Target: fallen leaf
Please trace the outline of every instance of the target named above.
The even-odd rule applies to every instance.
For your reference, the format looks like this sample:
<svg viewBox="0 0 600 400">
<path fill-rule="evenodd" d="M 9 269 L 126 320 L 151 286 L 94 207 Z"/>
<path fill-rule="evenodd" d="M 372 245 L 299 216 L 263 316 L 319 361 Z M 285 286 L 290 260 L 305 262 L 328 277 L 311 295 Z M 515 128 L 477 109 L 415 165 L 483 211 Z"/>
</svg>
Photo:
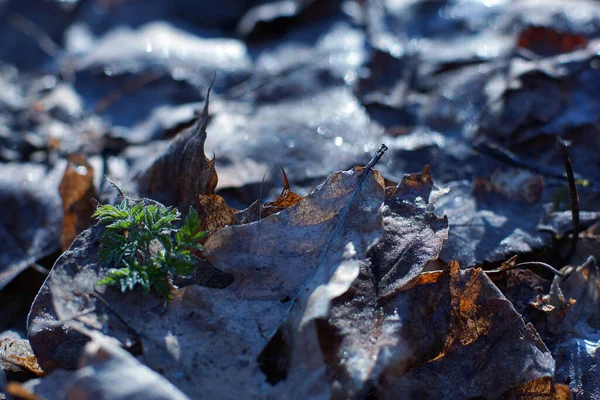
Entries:
<svg viewBox="0 0 600 400">
<path fill-rule="evenodd" d="M 564 278 L 555 277 L 548 294 L 540 297 L 543 303 L 548 306 L 543 319 L 538 323 L 546 332 L 546 341 L 555 346 L 554 354 L 556 361 L 556 382 L 567 384 L 575 398 L 593 399 L 600 388 L 600 382 L 595 371 L 599 343 L 598 330 L 600 326 L 600 313 L 598 312 L 600 299 L 600 274 L 594 257 L 589 257 L 587 261 L 580 266 L 563 268 Z"/>
<path fill-rule="evenodd" d="M 283 188 L 282 191 L 278 197 L 274 202 L 269 202 L 265 203 L 262 207 L 262 218 L 265 218 L 284 209 L 291 207 L 299 201 L 302 198 L 290 190 L 290 185 L 285 171 L 282 166 L 281 168 L 283 184 Z"/>
<path fill-rule="evenodd" d="M 198 194 L 198 213 L 202 223 L 202 229 L 211 233 L 211 234 L 228 225 L 233 225 L 236 221 L 235 214 L 236 210 L 228 206 L 224 199 L 220 196 L 215 194 Z"/>
<path fill-rule="evenodd" d="M 452 262 L 444 272 L 437 273 L 437 282 L 416 286 L 386 304 L 387 315 L 393 316 L 393 309 L 402 317 L 400 321 L 390 317 L 390 324 L 400 325 L 403 346 L 391 354 L 392 360 L 379 378 L 376 387 L 381 398 L 390 398 L 400 391 L 413 398 L 435 398 L 462 399 L 480 396 L 493 399 L 511 388 L 541 377 L 552 377 L 554 370 L 554 359 L 532 326 L 525 321 L 480 269 L 460 270 L 458 263 Z M 406 305 L 406 296 L 411 300 Z"/>
<path fill-rule="evenodd" d="M 62 224 L 62 205 L 58 190 L 58 184 L 63 166 L 62 162 L 51 170 L 41 165 L 27 164 L 6 163 L 0 165 L 0 207 L 3 211 L 0 216 L 0 290 L 5 286 L 32 263 L 60 249 L 60 232 Z"/>
<path fill-rule="evenodd" d="M 386 200 L 386 207 L 383 211 L 384 219 L 384 235 L 370 251 L 369 255 L 372 265 L 374 277 L 377 283 L 376 289 L 380 297 L 384 297 L 400 288 L 420 274 L 428 261 L 438 258 L 443 243 L 448 237 L 448 221 L 446 217 L 441 218 L 436 216 L 434 212 L 434 205 L 437 199 L 449 190 L 436 187 L 426 165 L 421 173 L 405 175 L 393 192 Z"/>
<path fill-rule="evenodd" d="M 520 400 L 524 399 L 543 400 L 571 400 L 572 394 L 568 386 L 561 384 L 555 384 L 550 377 L 539 378 L 526 383 L 510 390 L 498 398 L 498 400 Z"/>
<path fill-rule="evenodd" d="M 542 247 L 551 241 L 551 237 L 538 231 L 537 227 L 544 210 L 541 203 L 529 205 L 519 201 L 510 201 L 497 194 L 483 191 L 474 192 L 472 185 L 463 181 L 449 184 L 450 190 L 448 194 L 440 197 L 436 204 L 437 211 L 448 216 L 450 228 L 448 240 L 444 245 L 440 258 L 445 261 L 455 259 L 464 267 L 472 266 L 486 262 L 501 262 L 515 254 L 526 253 Z"/>
<path fill-rule="evenodd" d="M 63 223 L 61 237 L 61 246 L 63 251 L 69 248 L 76 236 L 91 225 L 91 216 L 95 210 L 95 206 L 93 200 L 97 195 L 94 185 L 94 171 L 83 155 L 73 155 L 67 158 L 68 163 L 61 182 L 59 186 L 59 191 L 63 204 Z"/>
<path fill-rule="evenodd" d="M 556 381 L 568 385 L 573 395 L 573 399 L 595 399 L 600 388 L 600 379 L 596 371 L 598 363 L 598 354 L 600 347 L 600 343 L 596 337 L 586 338 L 572 338 L 562 341 L 558 344 L 554 354 L 556 361 Z"/>
<path fill-rule="evenodd" d="M 325 376 L 331 387 L 331 399 L 362 398 L 369 392 L 383 399 L 394 398 L 401 392 L 406 398 L 461 399 L 476 397 L 495 398 L 512 388 L 541 377 L 553 377 L 554 360 L 532 326 L 527 324 L 480 269 L 461 270 L 457 263 L 452 263 L 445 271 L 425 273 L 396 293 L 383 298 L 377 296 L 368 264 L 364 265 L 358 278 L 347 292 L 335 300 L 329 316 L 316 320 L 316 347 L 306 347 L 307 341 L 292 337 L 293 351 L 287 362 L 290 370 L 285 381 L 281 383 L 289 390 L 306 391 L 306 377 L 320 373 Z"/>
<path fill-rule="evenodd" d="M 531 26 L 522 31 L 518 39 L 518 43 L 519 47 L 527 49 L 541 56 L 547 56 L 562 53 L 570 52 L 586 46 L 588 42 L 587 36 L 566 32 L 558 32 L 551 28 Z"/>
<path fill-rule="evenodd" d="M 66 398 L 105 399 L 124 400 L 134 398 L 140 398 L 162 400 L 185 400 L 189 398 L 157 373 L 142 364 L 126 351 L 119 347 L 118 341 L 93 331 L 91 341 L 86 344 L 79 365 L 79 370 L 75 372 L 69 381 L 65 382 L 63 389 L 66 393 Z"/>
<path fill-rule="evenodd" d="M 207 260 L 220 270 L 233 276 L 235 281 L 223 289 L 211 289 L 194 285 L 174 291 L 173 300 L 164 307 L 158 296 L 143 296 L 136 291 L 123 294 L 110 288 L 95 286 L 96 282 L 106 271 L 97 264 L 98 228 L 85 231 L 58 261 L 33 305 L 29 321 L 29 333 L 34 350 L 41 363 L 55 366 L 72 364 L 73 354 L 79 354 L 84 342 L 68 325 L 58 322 L 78 316 L 77 320 L 94 329 L 106 330 L 125 344 L 140 340 L 145 351 L 139 356 L 150 367 L 158 370 L 188 395 L 227 398 L 251 397 L 270 390 L 257 359 L 265 345 L 286 319 L 292 307 L 303 307 L 314 291 L 322 292 L 324 286 L 331 285 L 328 296 L 338 296 L 351 284 L 358 272 L 358 261 L 381 233 L 381 220 L 379 208 L 384 198 L 383 180 L 377 172 L 356 168 L 351 171 L 336 173 L 311 193 L 291 207 L 252 224 L 222 228 L 209 238 L 205 245 Z M 327 313 L 326 296 L 316 303 L 307 303 L 316 312 Z M 110 306 L 110 310 L 95 297 L 87 294 L 98 293 Z M 115 318 L 115 314 L 121 315 L 129 326 L 124 325 Z M 140 335 L 133 335 L 131 327 Z"/>
<path fill-rule="evenodd" d="M 58 370 L 43 378 L 25 383 L 21 389 L 39 398 L 48 398 L 60 400 L 73 399 L 102 399 L 111 400 L 139 398 L 161 400 L 184 400 L 189 398 L 156 372 L 146 367 L 120 346 L 118 341 L 99 332 L 93 332 L 82 330 L 82 336 L 90 335 L 91 339 L 85 346 L 75 371 Z"/>
<path fill-rule="evenodd" d="M 360 273 L 349 289 L 332 300 L 319 299 L 331 303 L 330 313 L 317 314 L 309 308 L 295 308 L 286 326 L 272 339 L 262 355 L 273 384 L 278 382 L 279 394 L 292 390 L 303 395 L 322 393 L 336 399 L 359 398 L 375 393 L 381 398 L 394 398 L 400 391 L 410 398 L 466 398 L 480 396 L 493 398 L 516 386 L 538 377 L 552 377 L 554 364 L 552 357 L 532 326 L 528 325 L 481 270 L 461 271 L 457 263 L 452 263 L 446 271 L 421 273 L 428 261 L 437 258 L 448 231 L 447 220 L 432 213 L 435 200 L 445 192 L 435 187 L 427 168 L 422 173 L 405 176 L 397 189 L 390 193 L 384 209 L 384 233 L 360 265 Z M 538 367 L 530 370 L 529 357 L 535 357 Z M 316 303 L 322 292 L 315 291 L 311 296 Z M 503 371 L 501 383 L 496 375 L 499 369 Z"/>
<path fill-rule="evenodd" d="M 0 338 L 0 369 L 3 370 L 13 372 L 24 372 L 39 376 L 45 374 L 38 364 L 35 356 L 27 339 L 7 335 L 3 334 Z"/>
<path fill-rule="evenodd" d="M 293 205 L 301 199 L 301 197 L 291 191 L 288 179 L 283 167 L 281 168 L 283 183 L 283 187 L 282 191 L 278 197 L 274 202 L 268 202 L 263 205 L 260 204 L 260 198 L 252 203 L 250 206 L 243 210 L 237 211 L 235 214 L 235 219 L 238 224 L 244 224 L 256 221 L 269 216 Z"/>
<path fill-rule="evenodd" d="M 209 117 L 208 110 L 211 86 L 208 90 L 203 112 L 194 125 L 179 134 L 171 140 L 167 148 L 156 159 L 152 160 L 149 166 L 137 173 L 133 180 L 137 182 L 137 193 L 142 197 L 148 197 L 168 206 L 174 206 L 186 213 L 190 206 L 197 207 L 199 194 L 210 195 L 214 193 L 218 178 L 214 167 L 215 160 L 209 160 L 204 153 L 204 145 L 206 138 L 206 129 Z"/>
<path fill-rule="evenodd" d="M 505 271 L 486 271 L 489 277 L 498 287 L 501 291 L 511 302 L 516 310 L 522 314 L 526 312 L 530 305 L 534 302 L 543 308 L 545 304 L 543 300 L 538 299 L 539 295 L 550 288 L 551 281 L 543 278 L 532 271 L 527 269 L 521 269 L 518 268 Z"/>
<path fill-rule="evenodd" d="M 563 280 L 556 278 L 550 293 L 550 300 L 556 308 L 551 314 L 551 318 L 548 322 L 554 332 L 581 338 L 595 337 L 594 332 L 600 329 L 600 271 L 594 258 L 590 256 L 586 262 L 568 272 Z"/>
</svg>

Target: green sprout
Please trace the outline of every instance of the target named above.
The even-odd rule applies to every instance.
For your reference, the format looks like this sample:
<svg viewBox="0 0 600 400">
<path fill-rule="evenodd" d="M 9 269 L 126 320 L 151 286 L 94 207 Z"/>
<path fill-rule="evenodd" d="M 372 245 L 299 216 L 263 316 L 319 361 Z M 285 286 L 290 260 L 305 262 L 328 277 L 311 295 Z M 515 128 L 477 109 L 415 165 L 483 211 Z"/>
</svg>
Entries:
<svg viewBox="0 0 600 400">
<path fill-rule="evenodd" d="M 201 230 L 201 222 L 196 211 L 191 206 L 181 228 L 175 229 L 174 222 L 180 220 L 180 213 L 176 208 L 155 204 L 148 205 L 142 202 L 133 202 L 128 197 L 115 206 L 109 205 L 99 206 L 93 216 L 107 229 L 101 234 L 99 253 L 100 263 L 104 266 L 113 266 L 98 283 L 105 285 L 120 285 L 121 291 L 133 290 L 138 283 L 147 293 L 152 287 L 165 297 L 170 297 L 170 280 L 174 276 L 188 276 L 194 271 L 196 258 L 193 251 L 204 251 L 200 242 L 208 233 Z"/>
</svg>

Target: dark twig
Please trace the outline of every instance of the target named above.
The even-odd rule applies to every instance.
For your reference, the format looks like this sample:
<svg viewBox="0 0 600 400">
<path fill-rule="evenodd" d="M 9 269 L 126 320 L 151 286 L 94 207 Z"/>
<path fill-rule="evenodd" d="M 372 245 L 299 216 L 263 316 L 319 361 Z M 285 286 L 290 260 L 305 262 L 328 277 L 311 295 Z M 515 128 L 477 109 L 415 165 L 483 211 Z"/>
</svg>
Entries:
<svg viewBox="0 0 600 400">
<path fill-rule="evenodd" d="M 373 169 L 374 166 L 376 165 L 383 155 L 388 149 L 388 148 L 385 144 L 381 144 L 381 145 L 377 152 L 374 156 L 364 168 L 366 173 Z"/>
<path fill-rule="evenodd" d="M 572 225 L 573 235 L 571 239 L 570 249 L 566 257 L 567 262 L 569 260 L 576 250 L 579 230 L 579 198 L 573 170 L 568 152 L 568 148 L 570 144 L 559 137 L 557 137 L 557 146 L 562 155 L 569 186 L 572 221 Z"/>
<path fill-rule="evenodd" d="M 473 144 L 473 149 L 484 155 L 495 159 L 510 166 L 526 169 L 538 174 L 548 177 L 565 181 L 570 179 L 562 173 L 554 169 L 539 165 L 520 158 L 516 155 L 508 150 L 493 143 L 484 141 Z M 585 179 L 580 176 L 576 176 L 576 179 Z"/>
</svg>

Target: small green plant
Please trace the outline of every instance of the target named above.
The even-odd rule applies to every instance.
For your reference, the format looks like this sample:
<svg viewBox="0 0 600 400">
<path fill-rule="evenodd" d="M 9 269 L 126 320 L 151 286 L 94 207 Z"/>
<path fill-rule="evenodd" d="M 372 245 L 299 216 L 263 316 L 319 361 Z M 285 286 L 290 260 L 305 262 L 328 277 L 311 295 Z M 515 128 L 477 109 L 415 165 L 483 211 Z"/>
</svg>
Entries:
<svg viewBox="0 0 600 400">
<path fill-rule="evenodd" d="M 118 206 L 106 205 L 99 206 L 93 216 L 107 229 L 101 234 L 99 253 L 100 262 L 105 266 L 114 265 L 97 284 L 120 285 L 121 291 L 132 290 L 138 283 L 147 293 L 152 287 L 164 296 L 169 298 L 169 279 L 173 276 L 188 276 L 194 271 L 196 257 L 193 251 L 203 251 L 203 246 L 198 242 L 208 234 L 201 230 L 201 221 L 192 206 L 181 228 L 175 229 L 174 222 L 180 220 L 180 213 L 176 208 L 155 204 L 149 205 L 142 202 L 134 202 L 126 197 Z"/>
</svg>

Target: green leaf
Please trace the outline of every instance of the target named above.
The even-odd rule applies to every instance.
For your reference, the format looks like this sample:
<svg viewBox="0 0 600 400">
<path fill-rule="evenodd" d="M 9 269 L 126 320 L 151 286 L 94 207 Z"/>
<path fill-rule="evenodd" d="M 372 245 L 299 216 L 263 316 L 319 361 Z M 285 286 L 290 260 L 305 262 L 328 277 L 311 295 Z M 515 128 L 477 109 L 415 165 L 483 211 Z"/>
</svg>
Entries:
<svg viewBox="0 0 600 400">
<path fill-rule="evenodd" d="M 190 275 L 196 267 L 196 259 L 191 250 L 203 250 L 200 240 L 207 236 L 206 232 L 201 231 L 201 221 L 194 209 L 190 208 L 189 213 L 181 229 L 177 230 L 173 224 L 180 219 L 180 213 L 176 208 L 153 204 L 149 205 L 140 200 L 131 206 L 130 199 L 126 198 L 116 206 L 107 205 L 99 206 L 94 215 L 98 220 L 98 224 L 107 226 L 100 239 L 99 260 L 105 266 L 113 266 L 97 284 L 118 285 L 123 293 L 140 285 L 145 292 L 153 289 L 170 299 L 170 279 L 171 275 L 182 276 Z"/>
<path fill-rule="evenodd" d="M 207 236 L 207 232 L 201 231 L 201 221 L 196 211 L 193 207 L 190 207 L 188 214 L 183 225 L 176 235 L 176 241 L 179 248 L 191 248 L 199 250 L 203 250 L 203 246 L 198 242 Z"/>
<path fill-rule="evenodd" d="M 97 209 L 92 215 L 93 218 L 97 218 L 99 223 L 102 225 L 107 225 L 112 223 L 115 221 L 127 218 L 128 212 L 118 208 L 111 205 L 103 205 L 97 208 Z"/>
</svg>

